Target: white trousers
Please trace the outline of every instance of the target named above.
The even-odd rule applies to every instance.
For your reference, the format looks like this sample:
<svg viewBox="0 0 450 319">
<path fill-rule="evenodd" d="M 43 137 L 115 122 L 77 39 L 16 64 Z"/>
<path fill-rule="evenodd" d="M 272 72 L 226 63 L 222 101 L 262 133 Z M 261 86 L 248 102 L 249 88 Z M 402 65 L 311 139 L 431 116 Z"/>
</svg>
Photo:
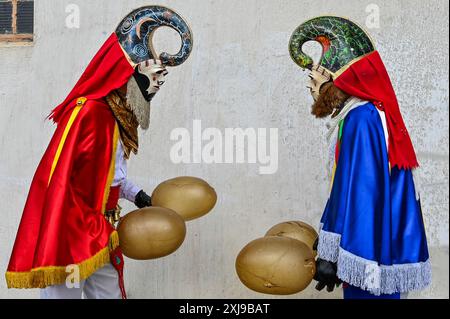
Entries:
<svg viewBox="0 0 450 319">
<path fill-rule="evenodd" d="M 118 278 L 118 274 L 114 267 L 109 263 L 108 265 L 99 270 L 88 278 L 80 283 L 79 288 L 68 288 L 64 283 L 63 285 L 51 286 L 41 290 L 40 295 L 41 299 L 82 299 L 84 292 L 84 299 L 122 299 Z"/>
</svg>

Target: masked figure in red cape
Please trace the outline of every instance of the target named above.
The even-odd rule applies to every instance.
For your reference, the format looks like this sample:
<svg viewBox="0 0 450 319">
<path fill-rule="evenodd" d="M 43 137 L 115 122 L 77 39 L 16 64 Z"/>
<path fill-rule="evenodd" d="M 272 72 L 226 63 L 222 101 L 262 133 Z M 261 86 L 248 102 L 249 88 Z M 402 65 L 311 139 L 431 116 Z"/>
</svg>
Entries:
<svg viewBox="0 0 450 319">
<path fill-rule="evenodd" d="M 344 18 L 329 16 L 323 16 L 306 21 L 296 29 L 290 41 L 290 52 L 293 59 L 301 68 L 310 70 L 310 89 L 315 101 L 311 112 L 318 118 L 332 117 L 328 131 L 329 154 L 329 173 L 331 184 L 331 192 L 321 222 L 321 228 L 317 244 L 318 254 L 316 279 L 318 290 L 332 291 L 343 282 L 345 299 L 398 299 L 403 294 L 426 288 L 431 282 L 431 268 L 420 202 L 420 197 L 414 181 L 413 171 L 419 166 L 414 149 L 402 118 L 396 96 L 389 77 L 380 56 L 366 32 L 356 24 Z M 323 53 L 320 62 L 316 64 L 301 48 L 306 41 L 317 41 L 322 45 Z"/>
<path fill-rule="evenodd" d="M 178 66 L 188 58 L 192 48 L 192 37 L 190 29 L 181 17 L 170 9 L 158 6 L 146 6 L 133 11 L 124 19 L 95 56 L 66 100 L 52 111 L 50 117 L 57 125 L 56 130 L 34 176 L 24 210 L 6 275 L 6 280 L 9 288 L 46 288 L 41 290 L 41 298 L 81 298 L 83 291 L 87 298 L 126 298 L 123 282 L 123 259 L 115 226 L 120 217 L 119 197 L 133 201 L 140 208 L 151 206 L 151 197 L 127 179 L 126 161 L 132 153 L 138 154 L 138 127 L 148 130 L 150 115 L 150 102 L 161 86 L 167 73 L 166 66 Z M 151 41 L 154 31 L 161 26 L 167 26 L 176 30 L 182 38 L 182 48 L 176 55 L 162 54 L 158 57 L 154 51 Z"/>
</svg>

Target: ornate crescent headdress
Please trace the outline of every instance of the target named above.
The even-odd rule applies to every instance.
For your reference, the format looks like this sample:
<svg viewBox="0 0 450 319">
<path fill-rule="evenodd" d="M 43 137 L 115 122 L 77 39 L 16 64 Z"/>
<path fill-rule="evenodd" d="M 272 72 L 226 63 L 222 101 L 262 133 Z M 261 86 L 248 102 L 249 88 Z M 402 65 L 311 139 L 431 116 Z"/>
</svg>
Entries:
<svg viewBox="0 0 450 319">
<path fill-rule="evenodd" d="M 116 30 L 116 34 L 123 49 L 128 55 L 132 62 L 136 64 L 152 59 L 160 59 L 164 65 L 173 67 L 183 64 L 191 53 L 193 45 L 193 38 L 191 30 L 183 18 L 172 10 L 161 6 L 144 6 L 133 11 L 125 17 Z M 180 35 L 182 44 L 179 52 L 174 55 L 163 52 L 158 56 L 153 47 L 152 38 L 156 30 L 164 26 L 169 27 L 177 31 Z"/>
<path fill-rule="evenodd" d="M 332 74 L 334 78 L 340 74 L 350 65 L 362 57 L 375 51 L 375 47 L 369 35 L 363 29 L 353 22 L 345 18 L 333 16 L 323 16 L 314 18 L 303 23 L 294 31 L 290 40 L 289 49 L 291 57 L 302 69 L 311 69 L 314 63 L 312 58 L 303 52 L 303 44 L 309 41 L 317 41 L 322 45 L 323 51 L 322 56 L 318 64 Z"/>
</svg>

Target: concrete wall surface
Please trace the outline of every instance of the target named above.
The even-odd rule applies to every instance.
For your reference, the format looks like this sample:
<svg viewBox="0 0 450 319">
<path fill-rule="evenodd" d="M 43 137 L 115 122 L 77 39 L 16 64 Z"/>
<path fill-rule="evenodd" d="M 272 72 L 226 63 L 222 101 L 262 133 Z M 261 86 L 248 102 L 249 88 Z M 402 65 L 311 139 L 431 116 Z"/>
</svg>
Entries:
<svg viewBox="0 0 450 319">
<path fill-rule="evenodd" d="M 307 76 L 291 61 L 287 47 L 291 32 L 306 19 L 325 14 L 346 16 L 366 27 L 373 37 L 389 72 L 422 167 L 418 173 L 421 184 L 424 214 L 434 270 L 433 284 L 428 290 L 411 295 L 415 298 L 448 298 L 449 252 L 449 110 L 448 89 L 449 3 L 443 0 L 347 1 L 303 0 L 173 0 L 131 1 L 85 0 L 35 0 L 35 40 L 29 45 L 0 45 L 0 219 L 0 273 L 6 269 L 32 177 L 54 131 L 54 126 L 43 118 L 64 99 L 95 53 L 125 15 L 133 9 L 150 3 L 166 5 L 180 13 L 189 23 L 194 33 L 195 42 L 192 56 L 180 67 L 171 69 L 165 85 L 153 101 L 151 128 L 140 135 L 140 154 L 129 162 L 129 178 L 149 192 L 162 181 L 178 176 L 188 175 L 205 178 L 216 190 L 220 198 L 214 211 L 204 218 L 188 223 L 188 234 L 183 246 L 173 255 L 159 260 L 144 262 L 127 260 L 125 278 L 130 298 L 273 298 L 252 292 L 241 284 L 235 272 L 235 259 L 240 250 L 251 240 L 261 237 L 276 223 L 299 219 L 317 227 L 327 199 L 328 183 L 325 167 L 327 148 L 325 123 L 310 116 L 311 98 L 307 89 Z M 174 164 L 170 159 L 170 151 L 174 143 L 169 137 L 174 128 L 186 128 L 192 132 L 193 120 L 200 120 L 203 128 L 214 127 L 223 132 L 227 128 L 278 128 L 278 169 L 274 175 L 260 175 L 257 164 Z M 0 298 L 38 298 L 38 290 L 8 290 L 4 279 L 0 283 Z M 156 37 L 157 47 L 172 52 L 178 48 L 173 32 L 160 30 Z M 315 292 L 312 284 L 307 290 L 290 298 L 341 298 L 341 290 L 333 294 Z M 73 28 L 69 16 L 74 13 L 72 4 L 79 9 L 79 27 Z M 374 26 L 368 19 L 379 8 L 379 26 Z M 123 201 L 124 211 L 131 211 L 133 206 Z"/>
</svg>

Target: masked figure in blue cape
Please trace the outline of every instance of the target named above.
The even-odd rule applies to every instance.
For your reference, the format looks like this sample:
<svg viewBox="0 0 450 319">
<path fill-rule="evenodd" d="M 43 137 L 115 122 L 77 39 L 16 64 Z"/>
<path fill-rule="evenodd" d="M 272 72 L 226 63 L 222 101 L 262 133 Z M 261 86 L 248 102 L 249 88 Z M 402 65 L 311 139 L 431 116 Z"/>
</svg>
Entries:
<svg viewBox="0 0 450 319">
<path fill-rule="evenodd" d="M 419 166 L 413 146 L 402 118 L 396 96 L 388 74 L 379 55 L 367 33 L 353 22 L 340 17 L 322 16 L 305 22 L 295 30 L 290 42 L 291 57 L 300 67 L 310 70 L 310 89 L 315 101 L 311 112 L 318 118 L 331 117 L 328 134 L 329 152 L 329 169 L 331 185 L 330 195 L 322 218 L 318 246 L 317 274 L 315 278 L 318 282 L 317 289 L 331 291 L 343 282 L 345 299 L 398 298 L 401 294 L 424 289 L 431 283 L 431 268 L 418 190 L 414 182 L 413 171 Z M 316 64 L 301 48 L 306 41 L 317 41 L 322 45 L 323 53 L 320 62 Z"/>
</svg>

